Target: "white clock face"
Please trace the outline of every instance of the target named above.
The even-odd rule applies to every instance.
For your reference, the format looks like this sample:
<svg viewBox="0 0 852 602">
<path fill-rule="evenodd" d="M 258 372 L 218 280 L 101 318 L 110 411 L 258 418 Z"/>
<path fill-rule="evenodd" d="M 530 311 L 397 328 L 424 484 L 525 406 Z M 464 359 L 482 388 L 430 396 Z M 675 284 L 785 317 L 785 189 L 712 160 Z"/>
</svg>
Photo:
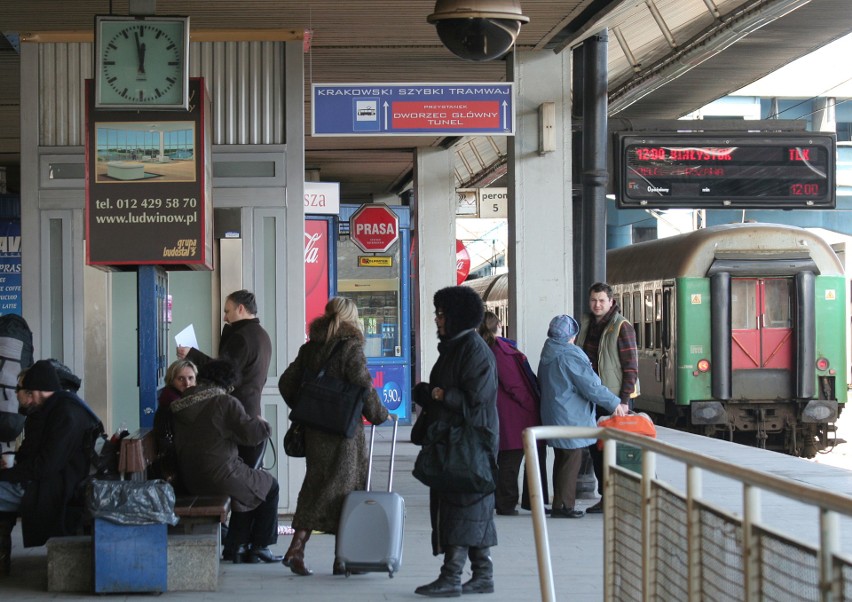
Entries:
<svg viewBox="0 0 852 602">
<path fill-rule="evenodd" d="M 101 45 L 100 101 L 104 104 L 125 105 L 172 105 L 181 103 L 183 94 L 183 22 L 141 21 L 135 22 L 103 22 L 101 31 L 102 37 Z"/>
</svg>

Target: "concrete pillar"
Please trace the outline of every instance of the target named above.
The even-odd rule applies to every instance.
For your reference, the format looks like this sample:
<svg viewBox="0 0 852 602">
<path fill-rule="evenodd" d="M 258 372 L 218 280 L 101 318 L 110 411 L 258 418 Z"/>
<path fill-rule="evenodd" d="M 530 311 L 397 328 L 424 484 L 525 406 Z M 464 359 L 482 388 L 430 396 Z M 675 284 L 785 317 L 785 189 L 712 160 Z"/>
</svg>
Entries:
<svg viewBox="0 0 852 602">
<path fill-rule="evenodd" d="M 532 368 L 536 369 L 549 322 L 557 314 L 574 314 L 573 302 L 570 105 L 570 52 L 548 53 L 515 52 L 508 61 L 508 81 L 515 81 L 516 111 L 516 135 L 508 140 L 509 174 L 509 235 L 508 239 L 510 331 L 507 335 L 518 340 L 519 348 L 529 357 Z M 539 155 L 539 105 L 544 102 L 556 102 L 555 151 Z"/>
<path fill-rule="evenodd" d="M 427 148 L 417 150 L 415 160 L 415 192 L 412 203 L 413 211 L 413 244 L 416 250 L 416 262 L 412 270 L 417 289 L 411 292 L 414 300 L 415 348 L 415 365 L 414 382 L 426 381 L 438 356 L 437 347 L 438 340 L 434 319 L 433 295 L 439 289 L 456 284 L 455 221 L 456 197 L 451 150 Z"/>
<path fill-rule="evenodd" d="M 824 132 L 836 132 L 836 110 L 835 112 L 836 99 L 831 97 L 819 97 L 814 100 L 813 131 Z"/>
</svg>

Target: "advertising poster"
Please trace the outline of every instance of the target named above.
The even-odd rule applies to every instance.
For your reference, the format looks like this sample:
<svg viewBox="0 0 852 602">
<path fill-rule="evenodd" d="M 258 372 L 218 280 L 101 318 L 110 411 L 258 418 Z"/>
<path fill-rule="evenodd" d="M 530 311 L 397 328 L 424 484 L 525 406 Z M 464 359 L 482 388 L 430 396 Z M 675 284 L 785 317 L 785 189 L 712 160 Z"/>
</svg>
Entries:
<svg viewBox="0 0 852 602">
<path fill-rule="evenodd" d="M 304 247 L 305 277 L 306 312 L 305 320 L 306 338 L 308 334 L 307 329 L 312 320 L 322 315 L 326 304 L 329 298 L 329 221 L 322 219 L 306 219 L 304 233 L 305 240 Z"/>
<path fill-rule="evenodd" d="M 0 220 L 0 315 L 13 314 L 21 315 L 21 229 L 19 220 Z"/>
<path fill-rule="evenodd" d="M 120 269 L 137 265 L 160 265 L 166 268 L 212 269 L 212 213 L 210 193 L 209 150 L 210 138 L 205 129 L 205 104 L 203 80 L 190 79 L 190 111 L 139 111 L 95 110 L 93 105 L 92 82 L 87 80 L 86 209 L 86 264 Z"/>
</svg>

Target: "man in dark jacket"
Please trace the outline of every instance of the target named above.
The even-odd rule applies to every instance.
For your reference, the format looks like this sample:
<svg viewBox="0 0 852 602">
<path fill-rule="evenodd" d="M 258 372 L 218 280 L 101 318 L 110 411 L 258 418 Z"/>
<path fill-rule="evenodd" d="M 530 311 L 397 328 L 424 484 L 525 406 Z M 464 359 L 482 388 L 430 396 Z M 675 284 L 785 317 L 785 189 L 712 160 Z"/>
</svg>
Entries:
<svg viewBox="0 0 852 602">
<path fill-rule="evenodd" d="M 226 299 L 224 307 L 224 326 L 220 341 L 218 357 L 232 362 L 240 374 L 240 384 L 230 393 L 242 403 L 248 416 L 253 418 L 261 416 L 261 397 L 263 388 L 266 382 L 271 356 L 271 341 L 256 315 L 258 310 L 255 295 L 244 289 L 230 293 Z M 187 347 L 177 347 L 177 358 L 191 360 L 199 369 L 212 359 L 197 349 Z M 239 456 L 250 466 L 256 466 L 265 445 L 262 443 L 257 446 L 239 446 Z"/>
<path fill-rule="evenodd" d="M 483 302 L 474 290 L 463 285 L 439 290 L 434 296 L 435 316 L 439 339 L 439 357 L 431 371 L 429 382 L 417 384 L 413 392 L 414 401 L 425 409 L 417 424 L 430 424 L 434 420 L 450 422 L 462 419 L 474 426 L 484 428 L 492 434 L 489 452 L 495 468 L 499 441 L 499 423 L 497 411 L 497 394 L 498 380 L 494 355 L 476 330 L 484 315 Z M 442 492 L 430 489 L 433 554 L 444 553 L 444 559 L 439 578 L 433 582 L 416 588 L 415 593 L 431 597 L 455 597 L 465 593 L 490 593 L 494 591 L 492 562 L 489 548 L 497 544 L 496 528 L 493 516 L 495 508 L 495 494 Z M 473 577 L 462 586 L 461 574 L 467 558 L 471 561 Z M 412 430 L 412 441 L 419 444 L 429 443 L 418 439 L 418 434 Z"/>
<path fill-rule="evenodd" d="M 63 391 L 56 371 L 48 360 L 40 360 L 27 370 L 17 390 L 21 413 L 27 414 L 24 440 L 17 454 L 14 466 L 0 469 L 0 512 L 5 514 L 0 520 L 0 574 L 9 567 L 11 529 L 14 524 L 14 514 L 21 514 L 24 547 L 42 546 L 50 537 L 74 534 L 81 514 L 80 504 L 73 505 L 78 486 L 88 474 L 91 455 L 93 430 L 100 424 L 99 419 L 75 393 Z"/>
</svg>

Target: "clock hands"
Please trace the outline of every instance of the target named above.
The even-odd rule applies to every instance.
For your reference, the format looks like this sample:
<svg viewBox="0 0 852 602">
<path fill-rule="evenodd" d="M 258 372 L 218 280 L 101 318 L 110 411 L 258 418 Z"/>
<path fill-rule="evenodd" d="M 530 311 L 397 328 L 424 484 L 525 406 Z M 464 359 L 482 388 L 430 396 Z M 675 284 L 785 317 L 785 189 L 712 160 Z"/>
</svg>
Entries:
<svg viewBox="0 0 852 602">
<path fill-rule="evenodd" d="M 134 35 L 136 43 L 138 64 L 137 71 L 137 80 L 145 80 L 146 78 L 144 63 L 145 59 L 146 45 L 141 41 L 138 33 L 134 31 Z"/>
</svg>

